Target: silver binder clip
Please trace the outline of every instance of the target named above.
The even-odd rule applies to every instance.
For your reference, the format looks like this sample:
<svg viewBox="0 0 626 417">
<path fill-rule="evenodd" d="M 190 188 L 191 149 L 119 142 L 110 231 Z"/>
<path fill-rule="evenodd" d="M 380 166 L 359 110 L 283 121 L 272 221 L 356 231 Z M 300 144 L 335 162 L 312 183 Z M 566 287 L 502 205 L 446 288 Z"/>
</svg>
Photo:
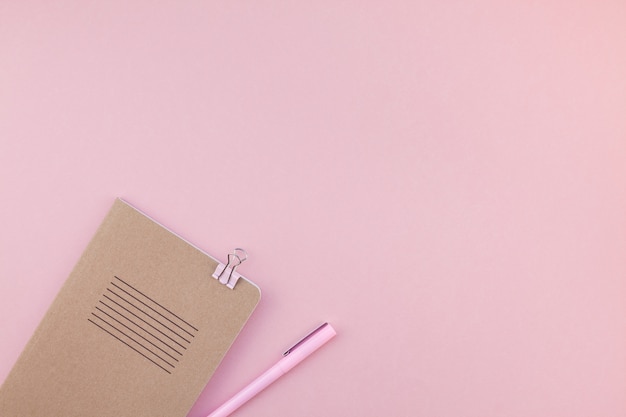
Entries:
<svg viewBox="0 0 626 417">
<path fill-rule="evenodd" d="M 240 248 L 235 248 L 232 253 L 228 254 L 228 263 L 225 265 L 220 262 L 211 276 L 216 279 L 222 284 L 226 285 L 228 288 L 233 289 L 241 275 L 234 270 L 248 258 L 246 251 Z"/>
</svg>

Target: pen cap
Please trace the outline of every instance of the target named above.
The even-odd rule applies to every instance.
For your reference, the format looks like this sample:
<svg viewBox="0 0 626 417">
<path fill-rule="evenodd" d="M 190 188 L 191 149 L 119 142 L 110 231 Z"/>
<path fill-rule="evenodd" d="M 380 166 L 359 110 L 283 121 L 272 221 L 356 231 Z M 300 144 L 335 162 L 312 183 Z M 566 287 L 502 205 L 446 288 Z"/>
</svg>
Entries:
<svg viewBox="0 0 626 417">
<path fill-rule="evenodd" d="M 303 360 L 322 346 L 336 335 L 336 331 L 335 331 L 328 322 L 296 346 L 297 347 L 290 350 L 289 353 L 278 363 L 283 373 L 288 371 Z"/>
</svg>

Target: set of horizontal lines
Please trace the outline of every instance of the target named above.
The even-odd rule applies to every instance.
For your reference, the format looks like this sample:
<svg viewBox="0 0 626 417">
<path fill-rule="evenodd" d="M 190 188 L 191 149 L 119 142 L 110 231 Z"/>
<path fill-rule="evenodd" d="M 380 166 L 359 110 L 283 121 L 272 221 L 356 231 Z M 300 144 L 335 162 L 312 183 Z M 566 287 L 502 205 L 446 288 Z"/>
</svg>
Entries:
<svg viewBox="0 0 626 417">
<path fill-rule="evenodd" d="M 196 327 L 144 293 L 119 277 L 115 276 L 87 320 L 169 374 L 174 370 L 198 331 Z"/>
</svg>

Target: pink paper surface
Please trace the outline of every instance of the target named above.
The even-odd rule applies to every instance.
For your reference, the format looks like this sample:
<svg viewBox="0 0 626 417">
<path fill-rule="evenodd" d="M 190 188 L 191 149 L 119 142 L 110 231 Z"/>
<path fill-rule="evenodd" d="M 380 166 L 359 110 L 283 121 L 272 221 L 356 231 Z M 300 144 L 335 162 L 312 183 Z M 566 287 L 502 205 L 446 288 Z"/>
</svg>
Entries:
<svg viewBox="0 0 626 417">
<path fill-rule="evenodd" d="M 542 2 L 446 1 L 196 2 L 89 2 L 16 1 L 0 3 L 0 223 L 0 382 L 4 379 L 116 196 L 122 197 L 200 247 L 224 260 L 232 247 L 245 247 L 251 257 L 239 270 L 264 290 L 257 310 L 188 417 L 202 417 L 275 362 L 282 351 L 322 321 L 330 321 L 339 333 L 334 340 L 237 412 L 236 416 L 626 416 L 626 99 L 626 3 L 617 1 Z"/>
</svg>

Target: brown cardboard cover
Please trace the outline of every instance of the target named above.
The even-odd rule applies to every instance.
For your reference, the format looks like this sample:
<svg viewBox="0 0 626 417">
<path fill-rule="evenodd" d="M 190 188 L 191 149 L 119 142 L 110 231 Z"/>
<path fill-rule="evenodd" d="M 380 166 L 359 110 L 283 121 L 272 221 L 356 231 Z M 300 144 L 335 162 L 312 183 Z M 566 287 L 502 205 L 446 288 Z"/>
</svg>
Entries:
<svg viewBox="0 0 626 417">
<path fill-rule="evenodd" d="M 216 261 L 121 200 L 117 200 L 80 259 L 0 389 L 0 417 L 49 416 L 174 417 L 186 415 L 259 301 L 259 288 L 245 279 L 240 279 L 233 291 L 210 276 L 217 266 Z"/>
</svg>

